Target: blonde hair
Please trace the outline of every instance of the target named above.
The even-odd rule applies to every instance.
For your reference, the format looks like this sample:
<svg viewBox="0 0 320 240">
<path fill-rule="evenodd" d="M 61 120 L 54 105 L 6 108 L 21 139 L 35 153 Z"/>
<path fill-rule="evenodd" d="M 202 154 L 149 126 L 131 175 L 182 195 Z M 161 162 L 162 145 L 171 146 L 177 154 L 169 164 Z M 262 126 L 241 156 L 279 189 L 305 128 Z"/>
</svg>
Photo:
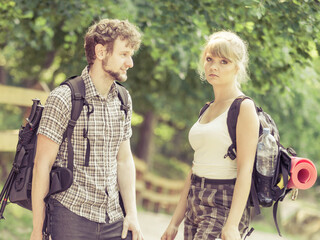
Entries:
<svg viewBox="0 0 320 240">
<path fill-rule="evenodd" d="M 208 40 L 202 52 L 198 68 L 201 80 L 205 81 L 204 66 L 205 59 L 207 52 L 215 56 L 228 59 L 236 64 L 239 70 L 238 71 L 236 78 L 238 86 L 239 88 L 241 83 L 246 82 L 249 78 L 247 70 L 248 66 L 249 57 L 248 56 L 247 46 L 246 42 L 242 40 L 239 36 L 234 33 L 230 31 L 219 31 L 209 36 Z"/>
</svg>

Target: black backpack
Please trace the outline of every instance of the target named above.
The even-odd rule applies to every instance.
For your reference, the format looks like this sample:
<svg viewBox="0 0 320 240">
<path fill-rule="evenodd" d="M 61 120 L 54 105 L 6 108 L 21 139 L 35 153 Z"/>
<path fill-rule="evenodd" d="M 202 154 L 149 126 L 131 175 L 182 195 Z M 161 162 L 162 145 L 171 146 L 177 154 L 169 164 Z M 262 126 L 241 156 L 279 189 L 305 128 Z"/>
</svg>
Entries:
<svg viewBox="0 0 320 240">
<path fill-rule="evenodd" d="M 278 155 L 276 161 L 276 170 L 271 181 L 257 171 L 256 164 L 257 159 L 255 158 L 254 166 L 252 176 L 252 182 L 248 204 L 254 208 L 254 214 L 257 215 L 261 213 L 260 206 L 265 207 L 269 207 L 273 205 L 273 217 L 279 235 L 281 236 L 277 220 L 277 210 L 279 201 L 282 201 L 287 194 L 293 189 L 286 188 L 290 177 L 291 163 L 291 159 L 289 155 L 296 156 L 295 151 L 291 148 L 285 148 L 280 143 L 280 139 L 279 132 L 274 121 L 270 116 L 270 115 L 263 111 L 261 107 L 256 107 L 256 109 L 260 124 L 259 129 L 259 138 L 263 132 L 263 128 L 269 128 L 271 133 L 276 140 L 278 147 Z M 229 147 L 224 158 L 230 157 L 233 161 L 236 157 L 236 128 L 241 104 L 243 100 L 252 98 L 245 96 L 239 96 L 234 100 L 229 109 L 227 117 L 227 122 L 228 130 L 232 143 Z M 267 206 L 260 202 L 258 197 L 259 191 L 264 190 L 260 187 L 267 182 L 269 182 L 269 189 L 271 193 L 272 203 Z M 200 117 L 205 110 L 209 107 L 210 103 L 207 103 L 200 111 Z M 283 181 L 283 186 L 278 186 L 279 181 Z"/>
<path fill-rule="evenodd" d="M 31 197 L 32 175 L 34 160 L 36 150 L 37 134 L 39 124 L 44 106 L 41 105 L 40 100 L 34 99 L 30 115 L 27 119 L 27 123 L 20 128 L 18 141 L 13 166 L 2 190 L 0 196 L 1 207 L 0 210 L 0 219 L 4 219 L 3 215 L 8 199 L 9 199 L 11 203 L 15 203 L 26 209 L 32 210 Z M 49 192 L 44 200 L 46 202 L 51 195 L 67 190 L 71 185 L 73 181 L 73 160 L 74 154 L 71 139 L 76 122 L 84 106 L 88 108 L 87 119 L 94 110 L 92 105 L 88 104 L 85 98 L 85 87 L 83 79 L 79 76 L 74 76 L 65 81 L 60 85 L 67 85 L 71 90 L 71 99 L 72 103 L 71 118 L 68 123 L 67 128 L 64 133 L 62 143 L 66 138 L 68 142 L 68 163 L 67 167 L 53 167 L 50 173 L 50 183 Z M 120 109 L 124 111 L 126 116 L 129 109 L 128 102 L 128 94 L 125 88 L 117 82 L 118 97 L 121 102 L 121 107 Z M 87 136 L 88 130 L 84 128 L 84 138 L 87 138 L 87 151 L 86 153 L 85 164 L 89 164 L 90 148 L 90 142 Z"/>
</svg>

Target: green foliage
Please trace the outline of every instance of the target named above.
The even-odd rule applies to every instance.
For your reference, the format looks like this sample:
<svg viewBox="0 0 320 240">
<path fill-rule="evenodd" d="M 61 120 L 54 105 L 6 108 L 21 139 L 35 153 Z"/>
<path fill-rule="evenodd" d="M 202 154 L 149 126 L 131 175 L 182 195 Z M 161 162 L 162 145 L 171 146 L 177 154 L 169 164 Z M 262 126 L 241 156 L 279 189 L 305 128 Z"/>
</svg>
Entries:
<svg viewBox="0 0 320 240">
<path fill-rule="evenodd" d="M 242 87 L 245 93 L 253 97 L 264 110 L 271 114 L 279 128 L 283 145 L 295 147 L 299 156 L 307 157 L 314 161 L 320 170 L 320 152 L 318 146 L 320 139 L 319 91 L 320 87 L 320 58 L 320 3 L 315 0 L 277 0 L 273 1 L 253 0 L 224 1 L 214 0 L 187 1 L 183 0 L 162 0 L 72 0 L 66 1 L 50 0 L 1 0 L 0 5 L 0 67 L 4 68 L 8 76 L 7 84 L 29 87 L 40 81 L 46 81 L 51 89 L 56 86 L 68 76 L 79 74 L 86 63 L 83 47 L 83 37 L 89 25 L 101 18 L 114 18 L 127 19 L 140 27 L 144 34 L 143 45 L 134 57 L 135 67 L 129 71 L 129 79 L 126 85 L 132 94 L 134 111 L 138 113 L 133 116 L 134 133 L 139 131 L 145 113 L 151 110 L 156 114 L 159 122 L 155 129 L 155 141 L 156 150 L 151 170 L 164 177 L 183 179 L 192 161 L 193 154 L 188 142 L 188 131 L 197 118 L 199 110 L 205 102 L 213 99 L 212 87 L 198 78 L 197 67 L 200 53 L 207 37 L 215 31 L 224 29 L 234 31 L 248 42 L 250 57 L 250 73 L 252 81 Z M 6 222 L 0 224 L 0 239 L 28 239 L 32 224 L 30 212 L 20 213 L 13 204 L 6 209 Z M 15 129 L 20 126 L 22 117 L 20 109 L 0 105 L 0 130 Z M 133 134 L 133 147 L 139 144 L 138 135 Z M 188 165 L 180 165 L 178 159 L 188 163 Z"/>
<path fill-rule="evenodd" d="M 4 67 L 9 76 L 8 83 L 14 85 L 31 86 L 38 81 L 46 81 L 51 89 L 69 76 L 79 74 L 86 63 L 83 47 L 83 37 L 88 26 L 101 18 L 115 18 L 126 19 L 139 26 L 144 34 L 143 45 L 134 58 L 135 67 L 129 71 L 129 79 L 126 85 L 132 93 L 135 111 L 142 116 L 151 109 L 158 117 L 163 125 L 156 130 L 157 140 L 157 151 L 169 158 L 173 156 L 191 163 L 192 152 L 187 142 L 187 133 L 196 117 L 203 103 L 214 98 L 211 86 L 200 81 L 197 72 L 199 55 L 207 37 L 215 31 L 223 29 L 235 31 L 248 43 L 250 56 L 250 69 L 252 81 L 242 87 L 244 91 L 255 98 L 260 105 L 271 113 L 278 125 L 284 142 L 295 147 L 299 154 L 309 156 L 317 162 L 320 156 L 316 143 L 319 138 L 319 101 L 318 96 L 319 70 L 317 70 L 320 47 L 320 3 L 314 0 L 294 1 L 281 0 L 273 1 L 245 0 L 233 1 L 203 0 L 198 1 L 114 0 L 79 0 L 61 1 L 35 0 L 29 1 L 19 0 L 0 2 L 0 48 L 0 66 Z M 136 146 L 139 138 L 134 137 Z"/>
<path fill-rule="evenodd" d="M 30 238 L 30 236 L 32 229 L 32 212 L 22 208 L 19 206 L 15 204 L 9 204 L 6 208 L 4 215 L 5 216 L 5 220 L 1 220 L 0 227 L 0 240 L 26 240 Z"/>
<path fill-rule="evenodd" d="M 154 159 L 152 168 L 151 169 L 152 172 L 164 178 L 180 180 L 185 180 L 185 179 L 187 175 L 190 170 L 190 166 L 186 164 L 184 164 L 180 161 L 174 158 L 169 158 L 169 159 L 165 157 L 160 155 L 156 155 Z"/>
<path fill-rule="evenodd" d="M 276 123 L 280 132 L 281 140 L 284 146 L 290 146 L 294 148 L 299 156 L 309 158 L 319 167 L 319 160 L 320 154 L 318 149 L 316 146 L 320 139 L 319 133 L 320 129 L 319 125 L 320 119 L 319 108 L 320 98 L 318 93 L 320 89 L 320 73 L 317 67 L 319 64 L 319 57 L 310 63 L 310 66 L 304 67 L 297 63 L 293 67 L 292 75 L 288 80 L 290 83 L 291 88 L 287 87 L 284 89 L 279 86 L 275 86 L 263 95 L 260 95 L 251 90 L 248 94 L 253 97 L 262 108 L 272 116 Z"/>
<path fill-rule="evenodd" d="M 89 25 L 103 17 L 120 17 L 116 15 L 121 13 L 122 4 L 117 5 L 117 1 L 102 1 L 98 0 L 82 1 L 73 0 L 67 1 L 36 1 L 38 0 L 29 1 L 17 0 L 6 3 L 1 3 L 1 9 L 5 17 L 1 19 L 1 28 L 6 31 L 1 31 L 0 38 L 0 43 L 3 48 L 3 56 L 6 60 L 5 68 L 9 71 L 12 83 L 16 85 L 31 86 L 38 81 L 42 71 L 48 69 L 55 62 L 59 62 L 51 76 L 50 88 L 55 86 L 60 82 L 55 82 L 55 76 L 60 73 L 64 73 L 68 76 L 80 73 L 85 64 L 85 57 L 83 47 L 83 37 Z"/>
<path fill-rule="evenodd" d="M 196 119 L 199 110 L 203 103 L 213 98 L 211 85 L 200 83 L 196 70 L 200 51 L 206 37 L 213 32 L 222 29 L 229 29 L 238 33 L 249 44 L 251 81 L 248 85 L 243 86 L 244 91 L 255 98 L 260 105 L 267 109 L 276 120 L 283 139 L 287 146 L 293 146 L 301 156 L 311 157 L 316 162 L 320 155 L 314 142 L 317 138 L 318 120 L 316 111 L 319 105 L 316 92 L 312 90 L 312 85 L 299 85 L 307 75 L 300 75 L 301 71 L 308 72 L 313 69 L 310 65 L 319 56 L 319 28 L 320 24 L 319 5 L 316 1 L 213 1 L 177 1 L 173 2 L 159 1 L 136 1 L 140 17 L 139 24 L 145 33 L 144 46 L 135 60 L 135 67 L 130 74 L 128 85 L 132 91 L 136 111 L 142 113 L 149 109 L 155 110 L 161 118 L 165 117 L 167 124 L 171 126 L 171 122 L 184 122 L 183 132 L 188 130 Z M 168 156 L 176 156 L 189 162 L 192 158 L 190 147 L 186 146 L 187 134 L 181 134 L 176 127 L 176 133 L 168 144 L 162 143 L 156 144 L 160 153 Z M 184 137 L 184 141 L 174 145 L 177 136 Z M 318 82 L 320 78 L 316 77 L 310 82 Z M 313 96 L 312 105 L 308 96 Z M 298 115 L 294 121 L 290 118 Z M 303 93 L 296 91 L 303 88 Z"/>
<path fill-rule="evenodd" d="M 0 105 L 0 130 L 17 129 L 22 123 L 23 116 L 22 118 L 22 112 L 20 108 L 12 106 L 6 106 Z"/>
</svg>

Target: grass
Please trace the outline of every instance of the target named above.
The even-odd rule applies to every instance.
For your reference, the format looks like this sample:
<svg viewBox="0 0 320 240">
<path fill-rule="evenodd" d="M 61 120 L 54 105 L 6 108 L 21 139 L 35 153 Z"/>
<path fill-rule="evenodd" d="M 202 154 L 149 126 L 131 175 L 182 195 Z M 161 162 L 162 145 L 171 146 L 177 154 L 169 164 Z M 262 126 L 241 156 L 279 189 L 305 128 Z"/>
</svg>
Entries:
<svg viewBox="0 0 320 240">
<path fill-rule="evenodd" d="M 266 224 L 266 221 L 253 221 L 251 224 L 251 225 L 255 230 L 256 231 L 267 233 L 270 233 L 278 235 L 278 233 L 276 229 L 275 225 Z M 289 240 L 307 240 L 300 235 L 294 235 L 296 236 L 289 234 L 291 233 L 285 232 L 280 226 L 280 229 L 282 236 Z"/>
<path fill-rule="evenodd" d="M 257 216 L 254 217 L 252 223 L 251 221 L 251 226 L 257 231 L 266 233 L 270 233 L 278 235 L 278 234 L 273 218 L 272 207 L 268 208 L 261 208 L 261 215 Z M 291 240 L 307 240 L 301 235 L 293 235 L 288 232 L 286 232 L 284 228 L 281 225 L 281 221 L 278 213 L 278 222 L 281 233 L 284 238 Z"/>
<path fill-rule="evenodd" d="M 21 207 L 15 204 L 8 204 L 5 209 L 4 214 L 5 219 L 0 220 L 0 240 L 26 240 L 30 238 L 31 230 L 32 232 L 32 212 Z"/>
</svg>

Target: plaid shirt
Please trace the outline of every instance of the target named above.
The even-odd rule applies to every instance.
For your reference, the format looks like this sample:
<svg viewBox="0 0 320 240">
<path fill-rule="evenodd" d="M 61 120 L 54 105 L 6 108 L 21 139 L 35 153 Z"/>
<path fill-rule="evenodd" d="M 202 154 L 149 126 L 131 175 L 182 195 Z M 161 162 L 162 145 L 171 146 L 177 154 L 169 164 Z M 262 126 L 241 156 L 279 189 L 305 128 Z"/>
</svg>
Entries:
<svg viewBox="0 0 320 240">
<path fill-rule="evenodd" d="M 90 115 L 88 127 L 88 137 L 90 141 L 90 153 L 89 166 L 84 166 L 87 142 L 83 135 L 83 128 L 87 126 L 87 108 L 84 107 L 75 127 L 72 137 L 72 143 L 74 150 L 74 154 L 73 183 L 69 189 L 64 192 L 52 196 L 71 211 L 92 221 L 101 223 L 105 223 L 107 213 L 110 223 L 124 218 L 119 203 L 117 177 L 117 161 L 116 157 L 119 149 L 120 143 L 130 138 L 132 134 L 131 123 L 132 105 L 130 95 L 129 98 L 130 110 L 126 119 L 124 112 L 120 110 L 121 103 L 117 95 L 117 90 L 114 82 L 106 98 L 98 93 L 88 73 L 89 67 L 87 66 L 83 71 L 81 75 L 84 81 L 86 90 L 86 101 L 94 106 L 94 112 Z M 61 146 L 54 165 L 67 167 L 67 141 L 62 142 L 64 132 L 71 115 L 71 92 L 68 86 L 64 85 L 58 87 L 51 92 L 46 102 L 40 124 L 38 133 L 44 135 Z"/>
</svg>

